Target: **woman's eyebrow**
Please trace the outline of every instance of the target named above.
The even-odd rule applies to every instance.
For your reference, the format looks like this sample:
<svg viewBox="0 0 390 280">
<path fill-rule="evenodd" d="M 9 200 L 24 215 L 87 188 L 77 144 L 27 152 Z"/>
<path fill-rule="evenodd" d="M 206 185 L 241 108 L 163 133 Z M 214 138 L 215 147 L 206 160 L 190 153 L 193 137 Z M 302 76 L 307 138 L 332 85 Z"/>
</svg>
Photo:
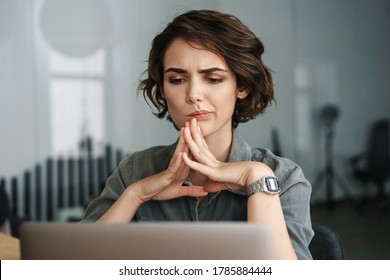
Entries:
<svg viewBox="0 0 390 280">
<path fill-rule="evenodd" d="M 182 74 L 183 73 L 187 73 L 187 71 L 183 69 L 179 68 L 169 67 L 171 68 L 169 68 L 164 71 L 165 73 L 170 72 L 178 73 Z"/>
<path fill-rule="evenodd" d="M 202 69 L 199 71 L 199 73 L 203 73 L 207 74 L 215 72 L 229 72 L 225 69 L 217 67 L 212 67 L 214 68 Z"/>
<path fill-rule="evenodd" d="M 197 72 L 202 73 L 203 73 L 207 74 L 220 71 L 224 72 L 228 72 L 227 70 L 222 68 L 216 67 L 211 67 L 213 68 L 202 69 Z M 184 69 L 172 67 L 170 67 L 164 71 L 165 73 L 170 72 L 178 73 L 182 74 L 183 73 L 187 73 L 188 71 Z"/>
</svg>

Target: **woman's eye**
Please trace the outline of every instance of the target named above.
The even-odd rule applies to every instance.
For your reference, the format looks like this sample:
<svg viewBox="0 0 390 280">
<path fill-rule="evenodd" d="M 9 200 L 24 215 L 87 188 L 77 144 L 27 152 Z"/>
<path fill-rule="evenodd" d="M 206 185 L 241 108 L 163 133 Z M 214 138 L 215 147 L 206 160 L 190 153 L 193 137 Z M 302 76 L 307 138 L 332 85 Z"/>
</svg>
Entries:
<svg viewBox="0 0 390 280">
<path fill-rule="evenodd" d="M 217 84 L 222 82 L 224 80 L 220 78 L 208 78 L 206 79 L 209 83 L 213 84 Z"/>
<path fill-rule="evenodd" d="M 169 80 L 169 83 L 176 85 L 181 84 L 185 81 L 184 80 L 183 78 L 173 78 Z"/>
</svg>

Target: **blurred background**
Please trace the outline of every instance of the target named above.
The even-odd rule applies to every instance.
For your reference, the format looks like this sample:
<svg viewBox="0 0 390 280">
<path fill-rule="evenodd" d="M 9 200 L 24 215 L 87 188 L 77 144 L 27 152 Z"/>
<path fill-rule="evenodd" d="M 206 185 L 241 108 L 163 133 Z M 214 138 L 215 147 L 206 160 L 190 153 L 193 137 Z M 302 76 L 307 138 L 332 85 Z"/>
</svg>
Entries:
<svg viewBox="0 0 390 280">
<path fill-rule="evenodd" d="M 345 243 L 347 258 L 390 258 L 390 217 L 388 213 L 389 175 L 389 156 L 390 82 L 389 76 L 390 54 L 390 2 L 386 0 L 246 0 L 242 1 L 224 0 L 204 1 L 158 0 L 33 0 L 0 0 L 0 177 L 1 189 L 8 197 L 9 214 L 21 220 L 77 220 L 86 203 L 99 193 L 105 179 L 126 154 L 155 145 L 167 145 L 176 140 L 177 132 L 168 121 L 156 119 L 142 97 L 137 96 L 137 84 L 145 68 L 151 40 L 174 16 L 191 9 L 214 9 L 236 15 L 261 39 L 265 46 L 264 60 L 273 71 L 277 104 L 269 108 L 264 115 L 237 128 L 251 146 L 266 147 L 300 165 L 313 185 L 312 208 L 313 221 L 330 225 L 338 231 Z"/>
</svg>

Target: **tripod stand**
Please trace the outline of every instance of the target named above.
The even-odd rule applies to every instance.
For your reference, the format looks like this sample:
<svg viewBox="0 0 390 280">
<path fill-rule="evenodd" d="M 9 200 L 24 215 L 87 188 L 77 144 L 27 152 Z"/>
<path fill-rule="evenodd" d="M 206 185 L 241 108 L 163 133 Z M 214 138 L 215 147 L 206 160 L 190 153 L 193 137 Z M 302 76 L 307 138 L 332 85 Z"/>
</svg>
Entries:
<svg viewBox="0 0 390 280">
<path fill-rule="evenodd" d="M 334 121 L 337 117 L 338 112 L 335 107 L 325 107 L 322 115 L 324 119 L 325 123 L 325 160 L 326 164 L 325 167 L 319 174 L 314 182 L 313 186 L 316 186 L 317 188 L 313 195 L 319 190 L 325 178 L 326 196 L 326 200 L 328 208 L 333 208 L 334 204 L 334 183 L 337 182 L 341 187 L 343 191 L 347 196 L 352 197 L 352 194 L 348 187 L 344 182 L 342 178 L 336 171 L 333 164 L 333 140 L 334 136 L 333 125 Z"/>
</svg>

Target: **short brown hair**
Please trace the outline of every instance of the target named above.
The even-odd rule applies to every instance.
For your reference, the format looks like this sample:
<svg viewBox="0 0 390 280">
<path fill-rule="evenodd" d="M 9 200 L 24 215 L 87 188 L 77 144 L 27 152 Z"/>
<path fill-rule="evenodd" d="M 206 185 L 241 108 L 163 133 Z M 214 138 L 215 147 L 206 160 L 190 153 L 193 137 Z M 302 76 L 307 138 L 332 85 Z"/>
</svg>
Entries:
<svg viewBox="0 0 390 280">
<path fill-rule="evenodd" d="M 264 46 L 254 33 L 235 16 L 209 10 L 193 10 L 178 16 L 169 23 L 166 28 L 153 39 L 148 61 L 147 78 L 141 81 L 138 88 L 142 93 L 149 105 L 148 99 L 157 109 L 156 117 L 162 118 L 168 114 L 167 118 L 172 121 L 169 115 L 167 103 L 162 94 L 161 89 L 163 85 L 163 63 L 166 50 L 175 39 L 182 38 L 190 42 L 194 42 L 222 56 L 237 78 L 237 87 L 241 90 L 248 90 L 248 96 L 243 99 L 237 99 L 232 119 L 233 127 L 237 127 L 239 123 L 248 121 L 263 113 L 268 105 L 274 101 L 274 92 L 271 72 L 263 62 L 261 57 L 264 51 Z"/>
</svg>

